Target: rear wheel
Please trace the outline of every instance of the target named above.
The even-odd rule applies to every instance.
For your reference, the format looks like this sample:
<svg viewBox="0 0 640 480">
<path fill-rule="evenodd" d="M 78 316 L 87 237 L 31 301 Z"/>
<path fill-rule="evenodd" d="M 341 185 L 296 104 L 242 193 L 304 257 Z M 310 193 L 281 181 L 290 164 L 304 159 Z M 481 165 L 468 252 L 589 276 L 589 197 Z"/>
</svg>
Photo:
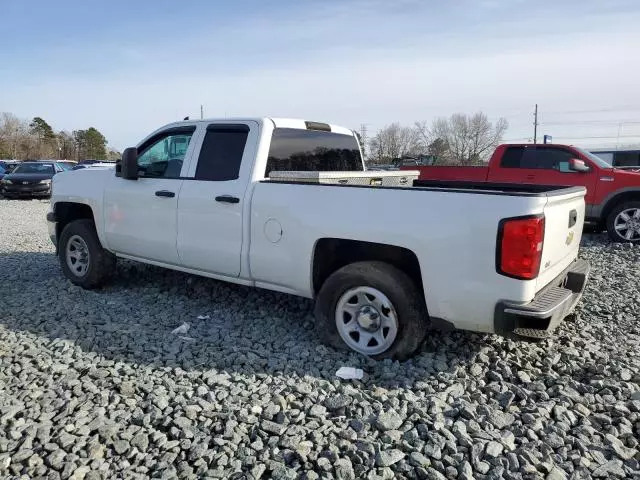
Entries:
<svg viewBox="0 0 640 480">
<path fill-rule="evenodd" d="M 86 289 L 92 289 L 100 287 L 109 280 L 115 271 L 116 257 L 102 247 L 96 233 L 94 222 L 89 219 L 80 219 L 69 223 L 64 228 L 61 234 L 58 247 L 58 253 L 61 267 L 65 276 L 73 283 Z"/>
<path fill-rule="evenodd" d="M 426 336 L 428 325 L 428 316 L 422 295 L 414 283 L 405 273 L 389 264 L 382 262 L 356 262 L 341 268 L 332 274 L 323 284 L 316 300 L 315 313 L 318 324 L 319 333 L 324 342 L 336 348 L 347 348 L 376 359 L 390 358 L 403 360 L 414 354 Z"/>
<path fill-rule="evenodd" d="M 616 242 L 623 242 L 640 243 L 640 201 L 631 201 L 622 203 L 614 208 L 607 217 L 607 229 L 610 239 Z"/>
</svg>

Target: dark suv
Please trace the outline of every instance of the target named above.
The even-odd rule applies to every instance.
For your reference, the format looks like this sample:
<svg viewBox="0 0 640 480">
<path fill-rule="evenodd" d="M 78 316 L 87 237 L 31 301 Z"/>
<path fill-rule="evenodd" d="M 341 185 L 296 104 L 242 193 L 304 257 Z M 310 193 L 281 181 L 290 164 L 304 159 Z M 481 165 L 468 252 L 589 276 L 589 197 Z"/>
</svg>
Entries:
<svg viewBox="0 0 640 480">
<path fill-rule="evenodd" d="M 51 194 L 51 180 L 54 175 L 65 170 L 56 162 L 49 162 L 33 161 L 31 162 L 23 162 L 10 173 L 5 175 L 0 182 L 0 193 L 7 198 L 30 197 L 49 197 Z"/>
</svg>

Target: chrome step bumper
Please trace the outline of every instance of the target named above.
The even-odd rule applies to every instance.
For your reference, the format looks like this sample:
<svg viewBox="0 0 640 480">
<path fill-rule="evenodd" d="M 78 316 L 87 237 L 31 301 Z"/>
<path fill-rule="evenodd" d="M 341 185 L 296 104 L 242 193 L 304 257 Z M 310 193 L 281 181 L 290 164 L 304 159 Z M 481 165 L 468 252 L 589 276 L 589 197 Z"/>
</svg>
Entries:
<svg viewBox="0 0 640 480">
<path fill-rule="evenodd" d="M 520 336 L 539 338 L 547 338 L 565 317 L 572 313 L 582 295 L 587 282 L 591 267 L 587 261 L 580 259 L 575 261 L 548 285 L 536 295 L 532 301 L 526 304 L 515 304 L 508 302 L 500 302 L 496 308 L 494 323 L 496 333 L 505 334 L 511 333 Z"/>
</svg>

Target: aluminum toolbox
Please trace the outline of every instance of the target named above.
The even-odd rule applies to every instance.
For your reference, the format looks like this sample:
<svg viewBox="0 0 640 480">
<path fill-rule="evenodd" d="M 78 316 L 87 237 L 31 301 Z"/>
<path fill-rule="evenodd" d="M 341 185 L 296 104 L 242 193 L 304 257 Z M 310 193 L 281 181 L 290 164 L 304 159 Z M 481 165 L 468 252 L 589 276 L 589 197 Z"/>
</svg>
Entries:
<svg viewBox="0 0 640 480">
<path fill-rule="evenodd" d="M 315 171 L 271 171 L 268 178 L 273 181 L 333 184 L 360 185 L 407 187 L 413 186 L 413 181 L 418 179 L 419 175 L 419 171 L 415 170 L 407 170 L 403 171 L 333 171 L 329 172 Z"/>
</svg>

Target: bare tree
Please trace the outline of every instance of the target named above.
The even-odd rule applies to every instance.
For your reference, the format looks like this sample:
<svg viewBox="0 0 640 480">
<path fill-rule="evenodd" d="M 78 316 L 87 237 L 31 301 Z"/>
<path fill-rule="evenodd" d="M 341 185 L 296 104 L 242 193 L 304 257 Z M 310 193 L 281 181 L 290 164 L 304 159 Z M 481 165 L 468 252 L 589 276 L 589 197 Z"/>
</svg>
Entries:
<svg viewBox="0 0 640 480">
<path fill-rule="evenodd" d="M 28 151 L 29 145 L 28 139 L 29 133 L 28 123 L 12 114 L 4 111 L 0 116 L 0 142 L 3 148 L 10 157 L 15 159 L 22 158 L 25 147 Z"/>
<path fill-rule="evenodd" d="M 121 158 L 121 154 L 118 150 L 111 148 L 109 148 L 107 154 L 107 160 L 112 161 L 116 161 L 120 159 Z"/>
<path fill-rule="evenodd" d="M 421 146 L 419 133 L 416 128 L 402 126 L 398 123 L 392 123 L 377 132 L 375 136 L 371 139 L 369 146 L 369 156 L 371 160 L 377 163 L 386 163 L 405 156 L 418 154 L 423 150 Z"/>
<path fill-rule="evenodd" d="M 60 131 L 57 135 L 57 142 L 59 153 L 60 159 L 69 159 L 67 160 L 75 159 L 75 142 L 73 136 L 69 132 L 65 131 Z"/>
<path fill-rule="evenodd" d="M 434 120 L 430 128 L 426 128 L 426 122 L 417 123 L 416 128 L 420 135 L 421 142 L 426 144 L 430 154 L 437 156 L 436 163 L 447 164 L 458 163 L 466 165 L 480 164 L 488 159 L 489 155 L 501 141 L 508 127 L 506 119 L 502 118 L 498 119 L 495 125 L 490 122 L 485 114 L 480 111 L 470 116 L 459 113 L 452 115 L 448 118 L 441 117 Z"/>
</svg>

